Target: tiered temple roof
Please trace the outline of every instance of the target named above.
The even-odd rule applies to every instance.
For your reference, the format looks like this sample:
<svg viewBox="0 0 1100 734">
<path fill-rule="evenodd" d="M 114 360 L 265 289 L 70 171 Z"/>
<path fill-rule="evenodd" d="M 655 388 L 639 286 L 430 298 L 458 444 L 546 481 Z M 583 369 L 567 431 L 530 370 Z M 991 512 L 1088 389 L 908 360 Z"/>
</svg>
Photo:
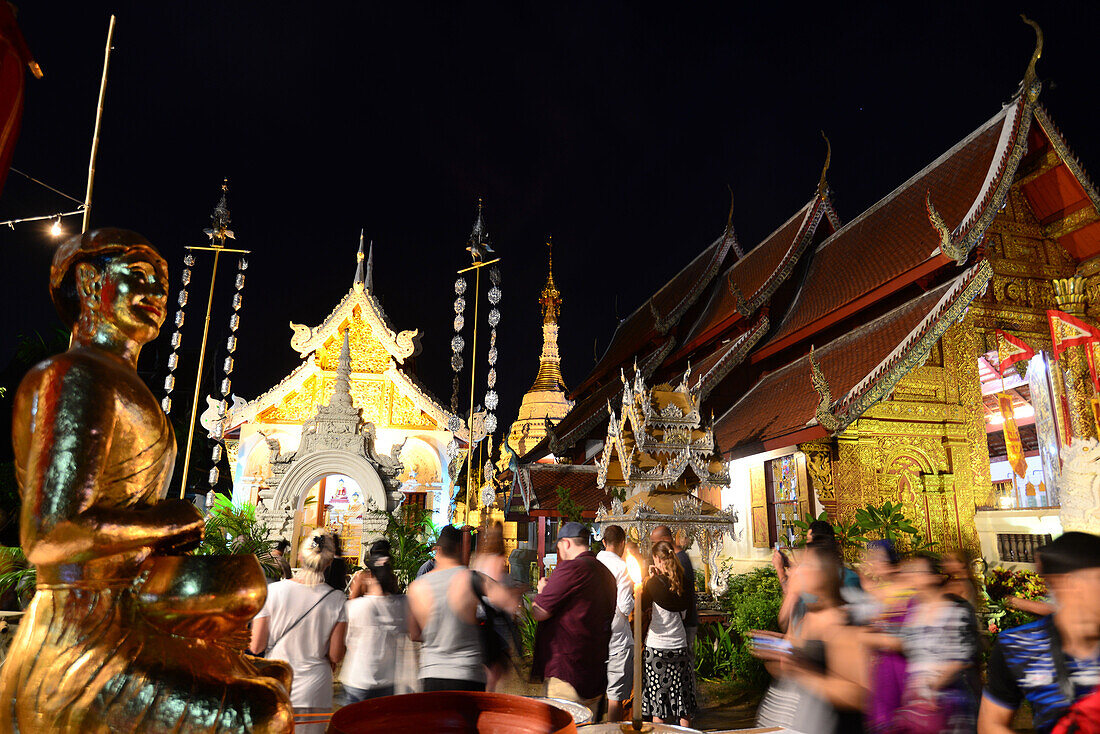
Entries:
<svg viewBox="0 0 1100 734">
<path fill-rule="evenodd" d="M 290 346 L 302 356 L 302 362 L 280 382 L 230 415 L 228 431 L 247 423 L 299 425 L 311 417 L 316 407 L 325 404 L 334 392 L 343 335 L 347 334 L 350 345 L 352 394 L 356 407 L 363 409 L 363 418 L 377 425 L 438 430 L 447 429 L 449 414 L 408 369 L 408 360 L 420 351 L 419 330 L 396 331 L 374 293 L 372 252 L 365 258 L 363 239 L 361 235 L 357 257 L 357 267 L 352 286 L 330 314 L 318 326 L 312 327 L 291 323 Z"/>
<path fill-rule="evenodd" d="M 651 382 L 670 379 L 692 364 L 692 388 L 700 388 L 705 410 L 720 416 L 713 427 L 717 451 L 727 456 L 786 446 L 836 433 L 889 394 L 902 376 L 925 360 L 933 344 L 985 289 L 999 265 L 990 261 L 983 238 L 1009 201 L 1010 190 L 1020 192 L 1035 218 L 1037 236 L 1055 241 L 1077 263 L 1100 253 L 1100 197 L 1038 100 L 1040 85 L 1034 74 L 1035 53 L 1019 91 L 1002 110 L 859 216 L 842 226 L 833 207 L 824 173 L 813 197 L 744 257 L 729 256 L 734 240 L 731 227 L 620 325 L 604 357 L 572 395 L 577 404 L 527 460 L 552 451 L 581 463 L 595 459 L 591 448 L 604 439 L 607 406 L 618 410 L 622 391 L 613 378 L 622 370 Z"/>
</svg>

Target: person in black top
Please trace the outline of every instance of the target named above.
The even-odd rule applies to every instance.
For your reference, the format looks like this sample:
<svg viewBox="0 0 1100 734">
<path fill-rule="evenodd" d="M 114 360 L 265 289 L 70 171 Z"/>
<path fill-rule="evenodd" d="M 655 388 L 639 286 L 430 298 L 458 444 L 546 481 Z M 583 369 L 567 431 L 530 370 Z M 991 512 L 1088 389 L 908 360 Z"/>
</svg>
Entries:
<svg viewBox="0 0 1100 734">
<path fill-rule="evenodd" d="M 1010 734 L 1012 718 L 1025 698 L 1032 708 L 1034 726 L 1038 734 L 1048 734 L 1076 701 L 1095 691 L 1100 683 L 1100 536 L 1069 531 L 1038 551 L 1039 567 L 1054 598 L 1054 613 L 1029 624 L 1001 632 L 991 653 L 987 668 L 988 680 L 979 715 L 978 734 Z"/>
<path fill-rule="evenodd" d="M 338 591 L 342 592 L 346 591 L 347 585 L 347 565 L 345 560 L 342 555 L 342 548 L 340 538 L 336 532 L 329 533 L 333 540 L 335 548 L 335 556 L 333 561 L 325 572 L 325 582 L 330 586 Z"/>
<path fill-rule="evenodd" d="M 676 549 L 676 556 L 682 566 L 685 585 L 685 593 L 689 599 L 689 605 L 683 622 L 687 636 L 687 647 L 689 654 L 693 655 L 694 645 L 698 628 L 698 615 L 695 582 L 695 574 L 692 563 L 685 547 L 681 546 L 675 539 L 671 530 L 667 525 L 661 525 L 654 528 L 650 534 L 651 545 L 665 540 Z"/>
</svg>

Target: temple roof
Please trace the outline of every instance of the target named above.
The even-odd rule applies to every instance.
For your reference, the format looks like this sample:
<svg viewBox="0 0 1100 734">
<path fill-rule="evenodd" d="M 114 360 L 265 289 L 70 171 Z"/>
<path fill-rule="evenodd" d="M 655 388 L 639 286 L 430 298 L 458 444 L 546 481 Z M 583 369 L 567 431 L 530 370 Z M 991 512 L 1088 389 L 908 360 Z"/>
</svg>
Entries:
<svg viewBox="0 0 1100 734">
<path fill-rule="evenodd" d="M 627 318 L 620 322 L 604 354 L 588 376 L 573 392 L 571 397 L 578 395 L 637 355 L 652 341 L 667 334 L 679 321 L 691 305 L 695 303 L 714 278 L 736 241 L 732 226 L 728 226 L 726 232 L 700 253 Z"/>
<path fill-rule="evenodd" d="M 971 249 L 1001 206 L 1025 148 L 1031 108 L 1020 96 L 974 132 L 819 245 L 794 303 L 775 333 L 753 358 L 759 359 L 805 339 L 817 331 L 906 284 L 911 283 L 951 263 L 952 259 L 940 251 L 940 236 L 930 223 L 926 202 L 931 202 L 947 224 L 955 241 L 966 242 Z"/>
<path fill-rule="evenodd" d="M 319 325 L 312 327 L 291 323 L 292 336 L 289 344 L 302 356 L 302 362 L 281 381 L 229 417 L 229 429 L 256 420 L 261 413 L 281 403 L 319 379 L 323 373 L 335 370 L 334 358 L 339 350 L 343 332 L 356 324 L 354 336 L 369 364 L 363 364 L 353 359 L 352 366 L 354 373 L 366 372 L 392 381 L 399 393 L 441 429 L 446 428 L 448 413 L 434 396 L 401 366 L 407 359 L 420 351 L 419 330 L 397 332 L 373 292 L 373 249 L 365 259 L 362 233 L 356 259 L 356 270 L 352 286 L 329 315 Z"/>
<path fill-rule="evenodd" d="M 884 315 L 817 348 L 814 354 L 832 392 L 840 398 L 829 405 L 830 413 L 838 417 L 842 427 L 889 393 L 904 374 L 925 360 L 931 348 L 947 328 L 961 318 L 967 305 L 983 291 L 992 273 L 987 261 L 982 261 L 947 283 L 914 298 Z M 715 423 L 715 438 L 720 451 L 743 455 L 824 436 L 828 432 L 817 424 L 817 410 L 823 399 L 812 383 L 811 361 L 808 352 L 763 377 Z"/>
<path fill-rule="evenodd" d="M 829 198 L 816 195 L 744 256 L 731 265 L 715 282 L 705 308 L 681 340 L 677 354 L 686 354 L 706 340 L 719 334 L 732 324 L 765 305 L 778 287 L 790 276 L 795 266 L 812 241 L 823 219 L 830 233 L 840 226 Z"/>
<path fill-rule="evenodd" d="M 601 504 L 607 502 L 610 496 L 608 492 L 596 486 L 596 467 L 589 465 L 579 465 L 543 464 L 536 463 L 519 466 L 519 470 L 523 475 L 522 480 L 531 490 L 531 502 L 529 514 L 533 516 L 560 516 L 560 500 L 556 491 L 559 486 L 568 491 L 570 498 L 582 507 L 584 516 L 594 517 Z M 510 504 L 513 509 L 519 509 L 514 500 Z"/>
</svg>

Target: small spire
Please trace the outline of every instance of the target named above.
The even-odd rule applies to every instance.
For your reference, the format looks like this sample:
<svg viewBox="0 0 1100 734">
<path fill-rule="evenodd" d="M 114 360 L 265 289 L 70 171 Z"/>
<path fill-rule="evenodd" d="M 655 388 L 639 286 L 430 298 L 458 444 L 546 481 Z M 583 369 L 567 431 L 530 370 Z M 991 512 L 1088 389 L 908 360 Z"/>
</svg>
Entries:
<svg viewBox="0 0 1100 734">
<path fill-rule="evenodd" d="M 556 324 L 559 318 L 562 301 L 561 295 L 554 282 L 552 267 L 552 238 L 548 235 L 546 243 L 549 250 L 548 277 L 545 285 L 541 293 L 540 303 L 542 307 L 544 324 L 549 323 Z"/>
<path fill-rule="evenodd" d="M 226 239 L 236 239 L 233 231 L 228 228 L 231 220 L 227 202 L 228 179 L 224 177 L 221 189 L 221 195 L 211 218 L 212 227 L 203 231 L 209 237 L 214 247 L 223 247 Z"/>
<path fill-rule="evenodd" d="M 343 407 L 349 407 L 353 405 L 350 382 L 351 362 L 349 333 L 350 334 L 350 325 L 343 330 L 341 350 L 339 356 L 333 395 L 328 404 Z"/>
<path fill-rule="evenodd" d="M 368 255 L 366 265 L 365 286 L 368 291 L 373 291 L 373 239 L 368 246 Z"/>
<path fill-rule="evenodd" d="M 827 149 L 825 162 L 821 173 L 817 190 L 817 195 L 823 199 L 828 193 L 828 185 L 826 177 L 831 161 L 831 143 L 822 129 L 821 135 L 826 143 Z"/>
<path fill-rule="evenodd" d="M 364 231 L 362 228 L 361 231 L 356 258 L 357 263 L 353 287 L 356 293 L 361 293 L 364 289 L 366 280 L 364 272 Z"/>
<path fill-rule="evenodd" d="M 484 260 L 487 254 L 495 252 L 490 245 L 489 238 L 485 226 L 483 216 L 483 203 L 481 197 L 479 197 L 477 214 L 473 228 L 468 239 L 466 251 L 470 252 L 473 262 L 480 262 Z"/>
</svg>

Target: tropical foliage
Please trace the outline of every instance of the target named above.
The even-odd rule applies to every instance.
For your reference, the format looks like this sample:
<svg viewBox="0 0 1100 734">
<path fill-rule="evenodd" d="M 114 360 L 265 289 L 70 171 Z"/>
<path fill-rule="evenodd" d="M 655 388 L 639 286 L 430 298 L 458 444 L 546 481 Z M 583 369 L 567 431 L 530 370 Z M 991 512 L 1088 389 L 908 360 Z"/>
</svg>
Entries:
<svg viewBox="0 0 1100 734">
<path fill-rule="evenodd" d="M 404 588 L 413 580 L 420 567 L 432 557 L 433 549 L 440 530 L 433 524 L 430 510 L 404 502 L 395 514 L 375 509 L 369 512 L 385 519 L 386 523 L 384 535 L 391 545 L 391 561 L 400 586 Z"/>
<path fill-rule="evenodd" d="M 729 680 L 735 677 L 738 648 L 738 638 L 726 624 L 714 624 L 703 627 L 696 638 L 694 648 L 694 656 L 696 673 L 700 678 L 708 680 Z"/>
<path fill-rule="evenodd" d="M 868 540 L 863 534 L 863 529 L 855 522 L 845 523 L 841 519 L 831 523 L 834 529 L 838 544 L 842 550 L 846 552 L 850 549 L 863 547 Z M 809 512 L 800 520 L 794 521 L 794 526 L 798 532 L 800 546 L 805 544 L 810 525 L 816 521 L 830 522 L 826 512 L 822 511 L 815 519 Z"/>
<path fill-rule="evenodd" d="M 277 580 L 280 576 L 279 567 L 271 552 L 275 544 L 269 528 L 257 519 L 255 506 L 249 503 L 234 505 L 227 496 L 216 494 L 213 506 L 207 516 L 203 541 L 195 551 L 195 555 L 227 555 L 252 554 L 256 556 L 268 578 Z"/>
<path fill-rule="evenodd" d="M 558 509 L 567 521 L 582 522 L 583 507 L 570 496 L 568 490 L 564 487 L 559 485 L 555 490 L 558 501 Z"/>
<path fill-rule="evenodd" d="M 902 553 L 915 553 L 932 549 L 935 543 L 925 541 L 921 533 L 904 514 L 902 502 L 894 503 L 885 500 L 881 506 L 869 505 L 856 510 L 855 523 L 867 540 L 874 539 L 888 540 Z"/>
<path fill-rule="evenodd" d="M 29 602 L 35 591 L 36 579 L 36 568 L 29 563 L 20 547 L 14 547 L 0 546 L 0 595 L 11 591 L 15 592 L 20 607 L 24 607 Z"/>
</svg>

